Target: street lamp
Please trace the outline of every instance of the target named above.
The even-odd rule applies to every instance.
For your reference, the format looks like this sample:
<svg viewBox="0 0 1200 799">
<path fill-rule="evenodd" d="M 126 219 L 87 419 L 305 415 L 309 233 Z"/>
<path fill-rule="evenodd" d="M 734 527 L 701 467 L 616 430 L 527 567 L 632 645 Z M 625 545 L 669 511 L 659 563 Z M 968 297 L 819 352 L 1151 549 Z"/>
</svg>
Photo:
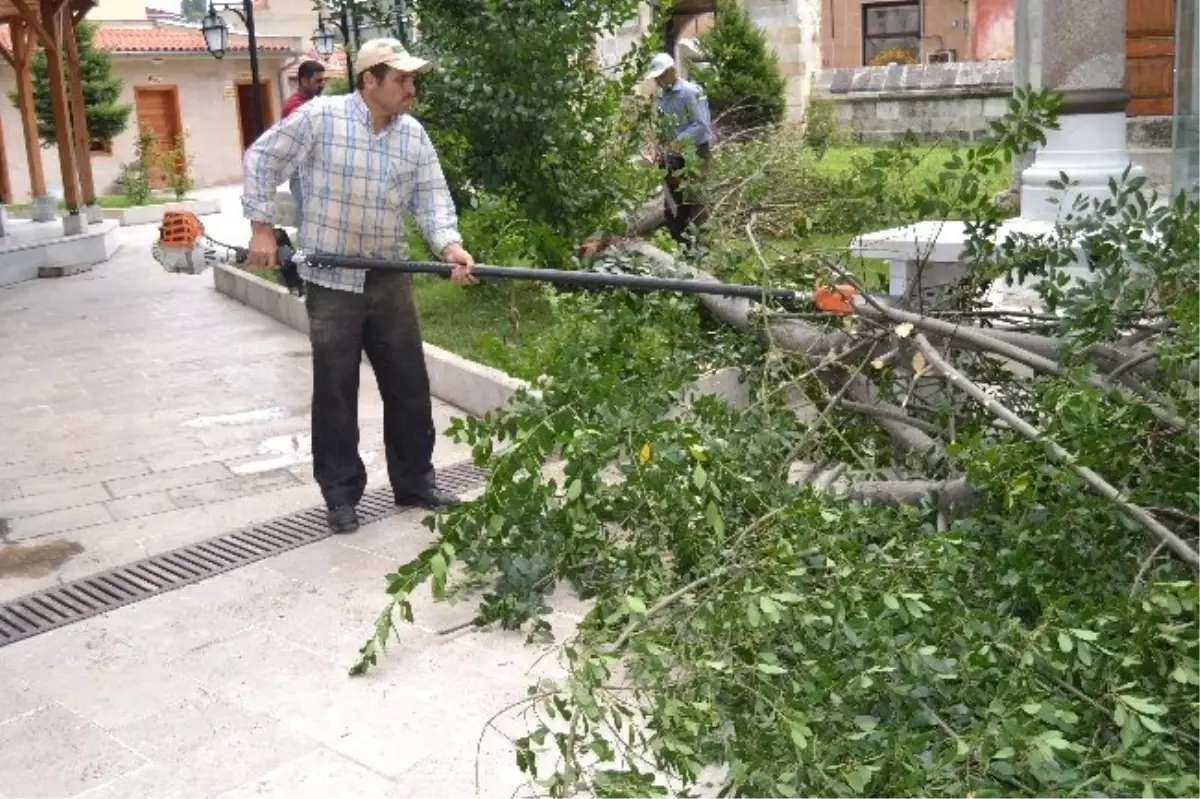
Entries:
<svg viewBox="0 0 1200 799">
<path fill-rule="evenodd" d="M 314 31 L 311 40 L 317 53 L 323 58 L 327 58 L 332 55 L 338 39 L 333 32 L 326 25 L 333 25 L 341 35 L 341 40 L 348 59 L 351 46 L 351 28 L 345 7 L 340 12 L 341 21 L 325 16 L 324 10 L 319 11 L 318 26 Z"/>
<path fill-rule="evenodd" d="M 323 58 L 327 58 L 331 56 L 334 50 L 336 39 L 334 33 L 325 27 L 325 19 L 319 18 L 317 29 L 313 31 L 312 42 L 317 53 Z"/>
<path fill-rule="evenodd" d="M 264 131 L 266 126 L 262 102 L 256 35 L 254 21 L 252 0 L 244 0 L 240 3 L 209 3 L 209 12 L 202 22 L 201 28 L 208 51 L 217 59 L 222 59 L 228 47 L 229 31 L 224 20 L 217 13 L 217 7 L 224 11 L 231 11 L 241 19 L 246 29 L 250 59 L 252 90 L 252 103 L 256 127 L 253 139 L 257 139 Z"/>
</svg>

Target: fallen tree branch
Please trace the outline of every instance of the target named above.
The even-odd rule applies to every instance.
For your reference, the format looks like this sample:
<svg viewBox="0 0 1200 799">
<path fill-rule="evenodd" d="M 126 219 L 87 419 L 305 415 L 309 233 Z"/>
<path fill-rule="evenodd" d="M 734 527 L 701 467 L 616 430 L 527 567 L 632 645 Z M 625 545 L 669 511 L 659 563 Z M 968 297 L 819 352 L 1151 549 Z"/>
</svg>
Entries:
<svg viewBox="0 0 1200 799">
<path fill-rule="evenodd" d="M 915 506 L 925 497 L 931 495 L 936 496 L 939 508 L 955 510 L 968 510 L 979 500 L 979 492 L 960 477 L 950 480 L 925 480 L 867 481 L 852 483 L 845 492 L 841 492 L 839 496 L 866 504 L 881 504 L 895 507 L 900 505 Z"/>
<path fill-rule="evenodd" d="M 951 341 L 964 342 L 1039 371 L 1059 377 L 1070 378 L 1069 374 L 1055 361 L 1009 343 L 988 331 L 976 327 L 957 324 L 927 317 L 919 314 L 869 303 L 856 297 L 853 301 L 856 313 L 880 321 L 880 317 L 894 323 L 908 323 L 920 329 L 945 337 Z M 1124 389 L 1104 379 L 1091 375 L 1083 375 L 1080 379 L 1087 385 L 1105 391 L 1115 391 L 1131 403 L 1142 404 L 1141 400 Z M 1188 431 L 1192 428 L 1186 420 L 1155 404 L 1144 403 L 1158 420 L 1176 429 Z"/>
<path fill-rule="evenodd" d="M 932 436 L 939 436 L 942 431 L 934 424 L 910 416 L 898 406 L 889 403 L 879 402 L 873 404 L 869 403 L 863 403 L 851 400 L 842 400 L 840 406 L 845 410 L 897 422 L 924 432 Z"/>
<path fill-rule="evenodd" d="M 950 383 L 979 402 L 989 411 L 1029 440 L 1042 444 L 1055 459 L 1070 468 L 1094 490 L 1121 508 L 1127 515 L 1167 544 L 1175 554 L 1194 568 L 1200 568 L 1200 554 L 1145 510 L 1131 502 L 1093 470 L 1078 463 L 1076 457 L 1054 442 L 1043 437 L 1040 431 L 990 396 L 977 385 L 947 362 L 929 342 L 924 334 L 917 334 L 915 342 L 929 363 L 946 377 Z"/>
</svg>

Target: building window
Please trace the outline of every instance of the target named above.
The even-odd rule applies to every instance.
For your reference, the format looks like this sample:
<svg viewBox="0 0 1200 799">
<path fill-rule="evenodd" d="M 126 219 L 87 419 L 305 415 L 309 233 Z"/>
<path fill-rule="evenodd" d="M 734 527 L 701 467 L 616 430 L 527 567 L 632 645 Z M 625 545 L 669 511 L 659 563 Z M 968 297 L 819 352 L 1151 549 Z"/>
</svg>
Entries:
<svg viewBox="0 0 1200 799">
<path fill-rule="evenodd" d="M 919 2 L 866 3 L 862 7 L 863 65 L 881 65 L 891 63 L 919 63 L 921 35 L 921 10 Z"/>
</svg>

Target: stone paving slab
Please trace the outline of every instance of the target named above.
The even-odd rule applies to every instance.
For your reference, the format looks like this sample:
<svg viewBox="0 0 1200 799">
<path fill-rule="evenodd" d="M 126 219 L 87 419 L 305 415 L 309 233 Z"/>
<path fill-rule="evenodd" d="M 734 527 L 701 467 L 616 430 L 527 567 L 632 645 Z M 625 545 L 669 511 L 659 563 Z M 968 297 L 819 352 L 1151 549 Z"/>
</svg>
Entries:
<svg viewBox="0 0 1200 799">
<path fill-rule="evenodd" d="M 561 665 L 542 648 L 526 646 L 520 633 L 466 631 L 440 636 L 433 629 L 469 620 L 474 606 L 433 606 L 423 591 L 415 605 L 417 625 L 401 625 L 402 640 L 363 678 L 346 675 L 386 598 L 383 577 L 398 561 L 381 550 L 417 552 L 432 539 L 415 510 L 364 527 L 358 534 L 330 538 L 251 565 L 0 649 L 0 796 L 170 797 L 175 796 L 329 796 L 414 797 L 475 795 L 477 771 L 481 796 L 531 795 L 533 790 L 516 767 L 512 746 L 499 731 L 484 731 L 489 717 L 521 699 L 539 676 L 560 676 Z M 518 734 L 528 726 L 515 709 L 496 722 L 505 735 Z M 579 616 L 561 612 L 552 619 L 554 628 L 570 632 Z"/>
<path fill-rule="evenodd" d="M 121 229 L 122 247 L 112 260 L 85 274 L 57 280 L 36 280 L 0 289 L 0 372 L 5 388 L 0 393 L 0 601 L 276 516 L 321 504 L 312 478 L 309 421 L 311 366 L 308 338 L 216 292 L 208 278 L 164 273 L 148 254 L 158 230 L 149 225 Z M 382 440 L 382 408 L 371 368 L 364 363 L 360 399 L 362 447 L 372 486 L 386 485 Z M 203 218 L 207 230 L 227 241 L 243 241 L 249 232 L 237 206 L 237 189 L 208 192 L 223 200 L 226 213 Z M 469 449 L 439 437 L 434 462 L 442 467 L 469 457 Z M 435 421 L 440 431 L 463 412 L 435 399 Z"/>
<path fill-rule="evenodd" d="M 517 633 L 437 632 L 470 619 L 474 606 L 435 604 L 425 591 L 413 598 L 417 624 L 401 626 L 402 639 L 370 674 L 354 680 L 346 675 L 385 601 L 384 576 L 431 541 L 419 511 L 405 511 L 347 536 L 333 537 L 0 649 L 0 797 L 307 797 L 531 796 L 505 735 L 484 729 L 496 712 L 521 701 L 539 676 L 558 676 L 560 665 Z M 0 288 L 0 374 L 6 379 L 0 409 L 0 601 L 320 503 L 307 461 L 309 369 L 306 338 L 213 291 L 210 280 L 163 274 L 145 254 L 154 229 L 123 228 L 123 249 L 113 261 L 79 277 Z M 375 454 L 383 417 L 370 370 L 364 366 L 360 419 L 372 486 L 384 485 L 382 459 Z M 219 190 L 228 213 L 203 218 L 208 231 L 231 242 L 246 238 L 234 191 Z M 467 458 L 466 449 L 439 438 L 435 460 L 443 466 Z M 582 610 L 569 603 L 550 620 L 556 631 L 572 631 Z M 495 722 L 509 736 L 525 729 L 518 708 Z M 460 412 L 435 401 L 439 430 Z"/>
</svg>

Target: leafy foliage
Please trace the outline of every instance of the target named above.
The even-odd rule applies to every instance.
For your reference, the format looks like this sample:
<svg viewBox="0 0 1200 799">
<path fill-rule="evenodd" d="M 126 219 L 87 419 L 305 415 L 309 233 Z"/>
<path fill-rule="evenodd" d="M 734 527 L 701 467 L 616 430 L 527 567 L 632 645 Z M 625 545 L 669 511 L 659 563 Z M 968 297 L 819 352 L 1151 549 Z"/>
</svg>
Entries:
<svg viewBox="0 0 1200 799">
<path fill-rule="evenodd" d="M 109 143 L 127 128 L 133 105 L 118 103 L 125 83 L 111 72 L 111 55 L 105 51 L 94 47 L 93 39 L 98 25 L 84 20 L 77 25 L 75 34 L 79 56 L 84 108 L 89 141 Z M 45 148 L 56 146 L 57 142 L 50 88 L 46 52 L 39 48 L 32 55 L 30 65 L 33 87 L 33 96 L 39 140 Z M 9 98 L 14 106 L 18 105 L 16 89 L 9 91 Z"/>
<path fill-rule="evenodd" d="M 533 687 L 530 699 L 546 716 L 516 744 L 517 763 L 553 795 L 647 796 L 690 787 L 714 772 L 724 796 L 937 796 L 1196 795 L 1199 780 L 1200 592 L 1191 569 L 1150 544 L 1120 503 L 1151 509 L 1188 540 L 1196 536 L 1197 396 L 1200 207 L 1182 197 L 1158 206 L 1133 182 L 1113 185 L 1112 198 L 1081 204 L 1048 235 L 991 243 L 1000 216 L 986 189 L 987 178 L 1055 126 L 1059 99 L 1020 90 L 992 140 L 955 153 L 917 191 L 892 194 L 900 219 L 958 209 L 971 228 L 967 277 L 939 308 L 961 319 L 985 311 L 984 296 L 996 277 L 1027 278 L 1058 314 L 1029 320 L 1023 336 L 1054 332 L 1062 368 L 1017 374 L 963 345 L 945 346 L 959 368 L 989 388 L 990 406 L 918 384 L 928 365 L 910 345 L 914 329 L 845 317 L 811 321 L 847 343 L 838 360 L 843 374 L 872 372 L 882 397 L 940 439 L 933 451 L 898 458 L 877 423 L 837 404 L 819 370 L 785 357 L 772 337 L 779 309 L 761 308 L 754 320 L 761 337 L 742 338 L 695 312 L 695 298 L 622 293 L 552 295 L 560 323 L 525 365 L 537 384 L 486 417 L 454 421 L 451 431 L 491 473 L 483 496 L 425 521 L 437 540 L 388 576 L 390 599 L 353 673 L 374 667 L 401 619 L 412 620 L 411 596 L 428 582 L 435 598 L 481 590 L 476 625 L 529 629 L 531 640 L 547 640 L 549 596 L 564 583 L 592 605 L 575 638 L 562 645 L 568 676 Z M 826 485 L 792 477 L 797 456 L 810 464 L 854 464 L 855 476 L 911 470 L 934 478 L 961 474 L 977 495 L 970 510 L 952 513 L 934 503 L 869 504 L 838 499 Z M 1086 363 L 1134 337 L 1155 340 L 1152 363 L 1122 364 L 1131 382 L 1090 383 Z M 742 408 L 712 396 L 682 398 L 700 375 L 741 363 L 750 399 Z M 909 155 L 899 147 L 874 156 L 858 175 L 879 191 Z M 994 404 L 1010 407 L 1039 427 L 1035 438 L 993 420 Z M 1100 496 L 1074 466 L 1102 472 L 1116 496 Z M 896 347 L 890 362 L 869 346 L 883 336 Z M 635 272 L 644 266 L 623 256 L 607 266 Z M 1154 409 L 1163 403 L 1183 427 L 1163 423 Z M 805 398 L 821 413 L 796 413 Z"/>
<path fill-rule="evenodd" d="M 697 66 L 693 73 L 694 79 L 705 88 L 714 119 L 719 127 L 733 133 L 772 127 L 782 121 L 786 108 L 785 95 L 786 81 L 779 72 L 779 58 L 766 41 L 765 33 L 753 22 L 737 0 L 719 0 L 713 25 L 700 35 L 699 42 L 708 66 Z"/>
<path fill-rule="evenodd" d="M 466 5 L 460 0 L 423 0 L 416 6 L 424 35 L 414 48 L 437 59 L 437 69 L 422 79 L 421 104 L 415 113 L 426 125 L 442 156 L 443 166 L 461 204 L 473 190 L 507 194 L 534 223 L 553 231 L 561 239 L 557 243 L 545 238 L 539 255 L 544 263 L 564 263 L 570 246 L 565 244 L 612 222 L 616 214 L 643 198 L 655 179 L 653 172 L 629 160 L 646 109 L 626 109 L 623 99 L 641 74 L 645 43 L 629 52 L 616 76 L 606 76 L 594 62 L 593 52 L 598 34 L 611 30 L 636 12 L 636 0 L 585 0 L 569 4 L 544 3 L 539 0 L 490 0 Z"/>
</svg>

